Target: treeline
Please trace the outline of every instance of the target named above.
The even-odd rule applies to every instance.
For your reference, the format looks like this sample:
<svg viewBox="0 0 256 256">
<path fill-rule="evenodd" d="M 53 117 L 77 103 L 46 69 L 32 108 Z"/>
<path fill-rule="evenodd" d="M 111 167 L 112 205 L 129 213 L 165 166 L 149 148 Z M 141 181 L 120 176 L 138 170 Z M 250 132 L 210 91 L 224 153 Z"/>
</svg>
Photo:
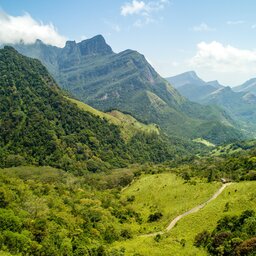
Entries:
<svg viewBox="0 0 256 256">
<path fill-rule="evenodd" d="M 168 165 L 175 168 L 172 170 L 182 176 L 185 180 L 189 180 L 193 177 L 198 177 L 207 178 L 209 182 L 217 180 L 224 178 L 228 181 L 256 180 L 256 151 L 255 147 L 244 147 L 247 149 L 242 149 L 234 153 L 226 153 L 222 155 L 215 155 L 211 154 L 203 156 L 195 156 L 191 158 L 186 157 L 178 161 L 173 161 Z"/>
<path fill-rule="evenodd" d="M 195 238 L 194 244 L 198 247 L 202 247 L 206 248 L 210 255 L 218 255 L 241 256 L 254 256 L 256 253 L 256 216 L 254 211 L 250 210 L 246 210 L 239 216 L 226 216 L 219 220 L 217 226 L 212 233 L 207 232 L 209 231 L 204 231 L 198 234 Z"/>
</svg>

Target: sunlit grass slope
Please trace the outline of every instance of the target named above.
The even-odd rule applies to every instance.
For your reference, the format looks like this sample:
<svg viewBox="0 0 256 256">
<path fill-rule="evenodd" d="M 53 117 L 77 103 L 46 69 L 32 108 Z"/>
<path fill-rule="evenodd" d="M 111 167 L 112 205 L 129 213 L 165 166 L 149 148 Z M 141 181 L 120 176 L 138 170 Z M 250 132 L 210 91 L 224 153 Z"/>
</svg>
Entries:
<svg viewBox="0 0 256 256">
<path fill-rule="evenodd" d="M 84 103 L 77 100 L 70 98 L 66 98 L 69 100 L 74 103 L 81 109 L 91 113 L 102 118 L 106 118 L 109 122 L 118 126 L 121 128 L 121 133 L 124 139 L 129 140 L 136 132 L 155 133 L 159 134 L 159 128 L 154 124 L 144 124 L 140 122 L 130 115 L 122 113 L 122 112 L 115 110 L 106 113 L 98 110 Z"/>
<path fill-rule="evenodd" d="M 198 180 L 194 180 L 186 184 L 183 179 L 171 173 L 162 173 L 164 174 L 148 175 L 143 176 L 124 191 L 122 196 L 124 200 L 128 198 L 134 197 L 134 201 L 130 203 L 131 208 L 140 214 L 142 219 L 142 225 L 135 224 L 131 226 L 133 229 L 142 234 L 163 230 L 168 224 L 168 223 L 178 215 L 204 202 L 221 186 L 220 183 L 206 183 Z M 150 223 L 148 221 L 149 214 L 160 212 L 163 216 L 159 221 Z"/>
<path fill-rule="evenodd" d="M 179 221 L 175 227 L 167 235 L 162 235 L 159 242 L 155 241 L 154 237 L 136 237 L 131 240 L 127 240 L 126 242 L 116 243 L 115 248 L 123 247 L 127 250 L 125 255 L 144 255 L 153 255 L 198 256 L 206 256 L 207 254 L 203 249 L 199 249 L 193 246 L 194 236 L 204 230 L 212 231 L 215 227 L 219 219 L 226 215 L 237 215 L 247 209 L 251 209 L 256 210 L 256 181 L 252 181 L 248 182 L 235 183 L 226 188 L 220 196 L 198 212 L 187 216 Z M 180 200 L 180 204 L 184 204 L 185 196 L 184 199 Z M 159 197 L 157 202 L 161 203 L 161 198 Z"/>
</svg>

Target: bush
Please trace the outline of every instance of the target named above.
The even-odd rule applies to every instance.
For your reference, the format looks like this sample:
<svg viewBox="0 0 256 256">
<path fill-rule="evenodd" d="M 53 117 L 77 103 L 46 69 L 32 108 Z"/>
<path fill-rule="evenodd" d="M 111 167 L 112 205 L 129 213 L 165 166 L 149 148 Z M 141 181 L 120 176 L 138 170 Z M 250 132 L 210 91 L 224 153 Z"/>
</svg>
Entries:
<svg viewBox="0 0 256 256">
<path fill-rule="evenodd" d="M 163 215 L 161 212 L 157 212 L 153 214 L 150 214 L 148 218 L 148 222 L 154 222 L 159 220 Z"/>
<path fill-rule="evenodd" d="M 158 242 L 161 240 L 161 235 L 159 234 L 157 234 L 154 238 L 155 241 Z"/>
<path fill-rule="evenodd" d="M 203 246 L 203 247 L 207 245 L 209 241 L 211 236 L 209 232 L 208 231 L 204 231 L 196 235 L 194 243 L 195 246 L 198 247 Z"/>
</svg>

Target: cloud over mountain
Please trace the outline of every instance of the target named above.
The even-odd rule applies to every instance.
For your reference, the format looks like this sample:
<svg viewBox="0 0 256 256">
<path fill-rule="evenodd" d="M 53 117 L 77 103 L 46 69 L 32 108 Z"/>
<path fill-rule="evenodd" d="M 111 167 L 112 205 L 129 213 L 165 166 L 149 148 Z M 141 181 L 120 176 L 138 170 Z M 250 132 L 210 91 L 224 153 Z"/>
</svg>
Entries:
<svg viewBox="0 0 256 256">
<path fill-rule="evenodd" d="M 36 39 L 41 39 L 44 43 L 57 46 L 64 46 L 66 39 L 64 36 L 60 35 L 52 23 L 46 24 L 35 20 L 27 13 L 21 16 L 12 16 L 8 14 L 3 11 L 0 11 L 0 43 L 2 44 L 19 43 L 21 40 L 25 43 L 34 43 Z"/>
</svg>

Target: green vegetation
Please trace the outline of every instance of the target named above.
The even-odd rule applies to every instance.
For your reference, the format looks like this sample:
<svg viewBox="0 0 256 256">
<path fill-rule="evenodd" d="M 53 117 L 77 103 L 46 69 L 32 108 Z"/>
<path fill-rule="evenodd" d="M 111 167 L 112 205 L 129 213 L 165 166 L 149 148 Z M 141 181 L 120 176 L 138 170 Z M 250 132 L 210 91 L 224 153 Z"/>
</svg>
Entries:
<svg viewBox="0 0 256 256">
<path fill-rule="evenodd" d="M 197 248 L 194 244 L 196 234 L 200 233 L 206 230 L 211 233 L 215 228 L 220 219 L 226 216 L 240 215 L 244 210 L 256 210 L 255 181 L 245 182 L 235 183 L 227 187 L 221 195 L 198 212 L 187 216 L 180 220 L 174 228 L 170 232 L 163 235 L 150 237 L 135 237 L 130 240 L 114 243 L 112 248 L 125 248 L 126 255 L 165 255 L 194 256 L 192 255 L 201 256 L 206 256 L 207 254 L 206 250 L 202 248 Z"/>
<path fill-rule="evenodd" d="M 28 51 L 37 49 L 33 55 L 45 50 L 44 63 L 52 63 L 48 68 L 62 85 L 98 108 L 109 112 L 104 113 L 65 95 L 39 61 L 21 55 L 10 46 L 0 50 L 0 242 L 0 255 L 112 256 L 135 255 L 206 255 L 208 251 L 215 254 L 248 251 L 255 245 L 254 231 L 256 203 L 255 188 L 256 172 L 255 141 L 234 143 L 226 146 L 217 146 L 209 153 L 213 145 L 243 137 L 230 117 L 216 107 L 204 107 L 186 100 L 153 70 L 142 55 L 130 50 L 115 55 L 101 36 L 81 43 L 70 42 L 62 49 L 48 47 L 37 41 L 36 46 L 30 45 Z M 169 233 L 162 232 L 175 217 L 207 201 L 219 189 L 221 181 L 233 181 L 220 196 L 195 213 L 183 217 Z M 48 48 L 53 55 L 47 57 Z M 153 237 L 146 235 L 157 232 Z"/>
<path fill-rule="evenodd" d="M 198 139 L 194 139 L 193 141 L 198 143 L 202 143 L 202 144 L 207 146 L 208 147 L 214 147 L 216 146 L 212 143 L 208 141 L 201 138 L 196 138 Z"/>
<path fill-rule="evenodd" d="M 78 43 L 72 42 L 67 42 L 65 48 L 59 48 L 44 44 L 39 41 L 31 45 L 19 44 L 14 46 L 19 52 L 28 56 L 39 59 L 48 69 L 61 87 L 69 91 L 78 99 L 97 109 L 107 112 L 115 110 L 130 114 L 141 122 L 148 124 L 157 124 L 165 134 L 172 138 L 175 137 L 184 138 L 188 140 L 200 137 L 216 144 L 228 143 L 244 137 L 242 133 L 237 127 L 236 123 L 222 110 L 213 106 L 203 106 L 189 101 L 182 96 L 164 79 L 157 73 L 147 61 L 144 56 L 135 51 L 128 50 L 115 54 L 106 43 L 103 37 L 99 35 L 93 38 Z"/>
<path fill-rule="evenodd" d="M 228 181 L 256 180 L 256 162 L 255 141 L 249 141 L 245 142 L 231 144 L 223 147 L 219 147 L 213 150 L 212 153 L 205 154 L 205 156 L 196 156 L 192 158 L 187 159 L 185 158 L 180 161 L 179 160 L 179 164 L 171 163 L 170 166 L 171 166 L 176 167 L 172 170 L 188 180 L 194 177 L 199 177 L 203 178 L 208 179 L 209 182 L 214 181 L 218 181 L 222 178 L 224 178 Z"/>
<path fill-rule="evenodd" d="M 220 183 L 209 183 L 194 179 L 185 183 L 183 179 L 171 173 L 161 173 L 163 174 L 148 175 L 142 176 L 122 193 L 122 199 L 127 201 L 128 205 L 141 216 L 139 226 L 137 222 L 129 225 L 131 229 L 142 234 L 164 230 L 172 219 L 186 211 L 204 202 L 220 187 Z M 158 221 L 148 221 L 150 214 L 161 213 L 162 215 Z"/>
<path fill-rule="evenodd" d="M 255 137 L 256 131 L 256 113 L 255 109 L 256 97 L 254 92 L 255 86 L 255 79 L 249 80 L 243 85 L 239 87 L 235 87 L 231 88 L 227 86 L 220 85 L 218 81 L 206 82 L 199 78 L 194 71 L 189 71 L 176 76 L 168 78 L 167 79 L 179 92 L 183 96 L 187 98 L 192 101 L 202 104 L 212 105 L 220 107 L 225 110 L 228 115 L 239 124 L 241 130 L 245 133 L 250 137 Z M 252 87 L 250 91 L 250 82 Z"/>
<path fill-rule="evenodd" d="M 204 247 L 208 250 L 211 255 L 226 255 L 235 256 L 246 255 L 251 256 L 255 255 L 256 249 L 256 216 L 254 210 L 246 210 L 239 216 L 226 216 L 219 220 L 217 225 L 213 232 L 204 231 L 198 234 L 195 238 L 194 246 L 200 247 Z"/>
<path fill-rule="evenodd" d="M 0 169 L 0 250 L 4 251 L 0 255 L 9 255 L 5 253 L 28 255 L 103 255 L 133 255 L 137 253 L 144 255 L 206 255 L 205 249 L 194 247 L 195 235 L 204 231 L 212 232 L 217 224 L 218 220 L 225 216 L 241 214 L 245 209 L 256 211 L 255 182 L 241 182 L 230 185 L 220 196 L 198 212 L 187 216 L 179 221 L 175 227 L 168 233 L 151 237 L 142 237 L 137 235 L 146 233 L 150 231 L 163 230 L 168 222 L 178 215 L 202 202 L 206 201 L 217 189 L 220 185 L 216 183 L 209 183 L 198 180 L 192 180 L 187 182 L 171 173 L 144 174 L 140 177 L 140 173 L 164 171 L 163 167 L 151 166 L 133 166 L 132 169 L 120 169 L 108 173 L 88 174 L 83 177 L 77 177 L 66 172 L 49 167 L 19 167 L 4 169 Z M 135 176 L 139 179 L 122 191 L 118 188 L 127 186 Z"/>
<path fill-rule="evenodd" d="M 128 140 L 132 138 L 132 136 L 138 132 L 140 132 L 148 134 L 158 134 L 159 136 L 159 129 L 157 125 L 151 124 L 144 124 L 138 121 L 130 115 L 122 113 L 122 112 L 115 110 L 105 113 L 94 108 L 93 108 L 86 104 L 82 102 L 71 98 L 67 98 L 67 99 L 76 104 L 79 108 L 83 110 L 91 113 L 102 118 L 104 118 L 110 122 L 111 123 L 118 126 L 120 128 L 122 137 L 126 141 L 130 141 Z"/>
<path fill-rule="evenodd" d="M 129 163 L 150 161 L 155 162 L 160 162 L 171 159 L 180 154 L 185 154 L 187 147 L 192 149 L 194 145 L 175 140 L 171 143 L 161 136 L 154 132 L 150 133 L 144 131 L 149 129 L 142 125 L 136 124 L 136 128 L 143 127 L 142 131 L 137 131 L 126 143 L 122 137 L 119 127 L 110 123 L 104 118 L 97 117 L 93 114 L 78 108 L 76 104 L 72 104 L 64 97 L 62 92 L 40 62 L 20 55 L 12 47 L 6 47 L 0 51 L 0 98 L 1 102 L 0 111 L 0 167 L 18 166 L 27 164 L 40 165 L 48 165 L 70 171 L 80 175 L 87 172 L 103 171 L 115 167 L 124 167 Z M 123 125 L 128 129 L 132 117 L 127 117 L 127 125 Z M 131 136 L 132 128 L 127 134 Z"/>
<path fill-rule="evenodd" d="M 97 190 L 89 184 L 86 177 L 76 177 L 66 172 L 49 167 L 15 167 L 17 168 L 0 169 L 0 250 L 5 251 L 1 255 L 8 255 L 7 251 L 13 255 L 57 255 L 105 255 L 106 246 L 116 240 L 128 239 L 130 235 L 129 231 L 122 227 L 122 222 L 127 222 L 132 218 L 135 213 L 120 203 L 118 189 L 106 190 Z M 112 174 L 110 179 L 102 175 L 98 177 L 101 181 L 97 182 L 106 184 L 111 180 L 115 179 L 118 184 L 117 179 L 121 182 L 122 178 Z"/>
<path fill-rule="evenodd" d="M 233 155 L 239 155 L 240 153 L 244 154 L 242 153 L 252 150 L 256 147 L 256 140 L 248 140 L 246 141 L 241 141 L 230 144 L 219 146 L 214 149 L 211 153 L 211 156 L 221 156 L 223 157 Z"/>
</svg>

